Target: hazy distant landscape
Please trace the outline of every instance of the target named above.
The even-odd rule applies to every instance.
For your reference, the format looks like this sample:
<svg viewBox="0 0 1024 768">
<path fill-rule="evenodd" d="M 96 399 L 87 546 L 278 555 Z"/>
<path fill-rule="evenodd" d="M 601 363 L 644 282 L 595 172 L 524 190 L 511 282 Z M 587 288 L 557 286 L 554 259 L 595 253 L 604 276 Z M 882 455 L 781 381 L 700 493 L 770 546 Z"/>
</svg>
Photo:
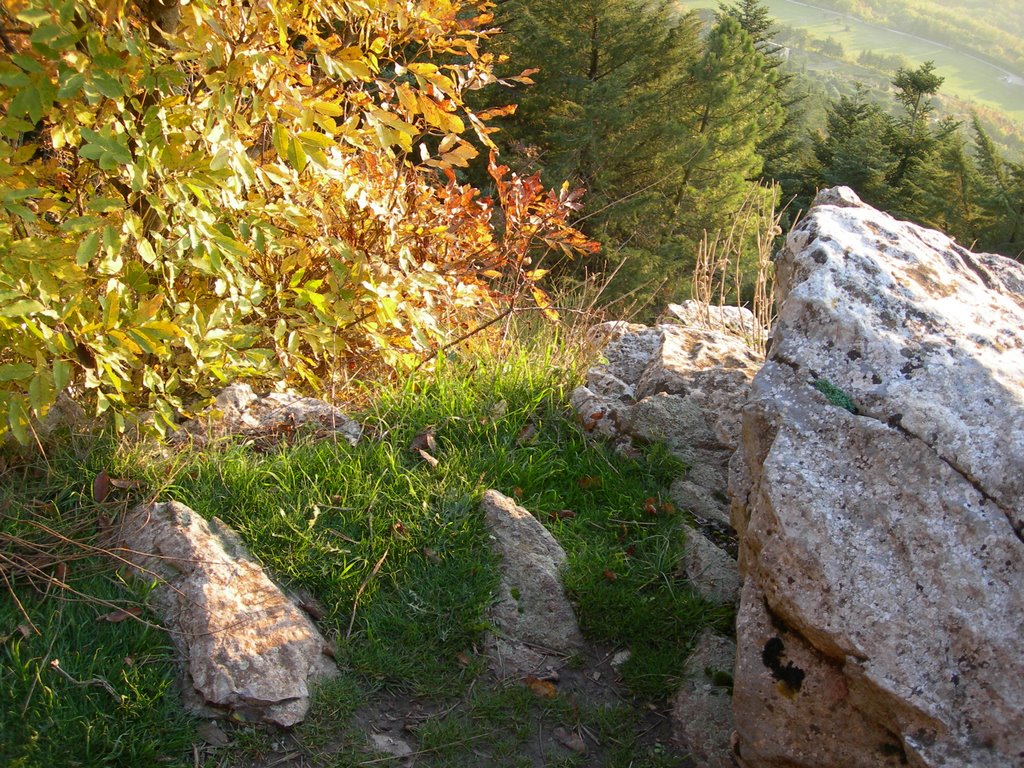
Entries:
<svg viewBox="0 0 1024 768">
<path fill-rule="evenodd" d="M 874 88 L 887 82 L 886 74 L 861 65 L 865 54 L 915 67 L 926 61 L 935 61 L 936 73 L 945 79 L 939 96 L 944 112 L 964 118 L 972 108 L 980 109 L 986 121 L 1006 142 L 1019 149 L 1024 122 L 1024 0 L 1001 2 L 964 2 L 953 5 L 922 0 L 912 2 L 869 0 L 764 0 L 781 30 L 777 41 L 793 50 L 793 67 L 824 80 L 860 81 Z M 678 7 L 682 10 L 718 8 L 716 0 L 679 0 Z"/>
</svg>

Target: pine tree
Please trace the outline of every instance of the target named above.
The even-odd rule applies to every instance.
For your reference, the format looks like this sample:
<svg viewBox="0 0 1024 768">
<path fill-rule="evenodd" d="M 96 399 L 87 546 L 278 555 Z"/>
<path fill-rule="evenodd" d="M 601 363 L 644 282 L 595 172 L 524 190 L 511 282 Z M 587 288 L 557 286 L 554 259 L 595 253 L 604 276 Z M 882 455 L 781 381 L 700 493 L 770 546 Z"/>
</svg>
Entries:
<svg viewBox="0 0 1024 768">
<path fill-rule="evenodd" d="M 657 249 L 667 225 L 664 188 L 674 171 L 669 162 L 679 141 L 679 127 L 673 113 L 673 97 L 683 86 L 687 69 L 699 53 L 699 23 L 694 15 L 679 16 L 670 11 L 668 3 L 653 4 L 639 0 L 583 0 L 570 8 L 552 0 L 510 0 L 500 5 L 498 21 L 505 31 L 506 51 L 518 67 L 538 68 L 534 85 L 509 95 L 519 106 L 504 130 L 510 163 L 541 170 L 546 181 L 552 185 L 566 181 L 586 187 L 584 228 L 613 247 L 624 242 L 641 249 Z"/>
<path fill-rule="evenodd" d="M 806 85 L 792 72 L 786 71 L 784 49 L 772 40 L 778 31 L 769 10 L 761 0 L 738 0 L 731 5 L 720 3 L 717 17 L 719 21 L 726 16 L 734 18 L 751 38 L 756 48 L 764 57 L 764 67 L 776 73 L 773 85 L 778 103 L 783 111 L 783 119 L 776 130 L 762 138 L 756 149 L 764 162 L 762 178 L 779 183 L 786 198 L 791 198 L 799 194 L 806 185 L 804 172 L 809 162 L 811 151 L 808 133 L 804 124 L 805 116 L 802 105 L 808 96 Z"/>
<path fill-rule="evenodd" d="M 919 177 L 928 175 L 931 171 L 926 165 L 935 162 L 934 153 L 942 137 L 932 128 L 930 118 L 934 109 L 931 98 L 939 89 L 944 79 L 934 73 L 934 62 L 929 61 L 914 70 L 900 67 L 891 84 L 896 88 L 895 98 L 904 106 L 904 114 L 891 122 L 887 142 L 896 161 L 887 179 L 895 194 L 895 213 L 921 220 L 927 216 L 926 201 L 922 200 L 922 184 Z"/>
<path fill-rule="evenodd" d="M 1024 163 L 1013 163 L 1004 159 L 976 116 L 973 117 L 973 126 L 975 137 L 974 146 L 980 173 L 984 186 L 979 198 L 988 223 L 982 238 L 982 246 L 1019 259 L 1024 257 L 1024 168 Z"/>
<path fill-rule="evenodd" d="M 675 199 L 679 224 L 677 232 L 691 244 L 699 240 L 703 230 L 714 230 L 725 226 L 763 170 L 763 159 L 758 152 L 759 143 L 779 127 L 784 113 L 774 93 L 775 73 L 736 19 L 724 15 L 706 37 L 704 55 L 691 67 L 689 81 L 677 104 L 687 140 L 680 145 L 678 162 L 682 172 Z"/>
<path fill-rule="evenodd" d="M 849 185 L 865 201 L 878 207 L 885 207 L 893 200 L 888 180 L 896 161 L 884 139 L 891 131 L 891 120 L 878 105 L 869 101 L 863 88 L 858 86 L 853 96 L 843 96 L 827 109 L 825 133 L 814 140 L 814 152 L 818 166 L 815 174 L 820 186 Z"/>
</svg>

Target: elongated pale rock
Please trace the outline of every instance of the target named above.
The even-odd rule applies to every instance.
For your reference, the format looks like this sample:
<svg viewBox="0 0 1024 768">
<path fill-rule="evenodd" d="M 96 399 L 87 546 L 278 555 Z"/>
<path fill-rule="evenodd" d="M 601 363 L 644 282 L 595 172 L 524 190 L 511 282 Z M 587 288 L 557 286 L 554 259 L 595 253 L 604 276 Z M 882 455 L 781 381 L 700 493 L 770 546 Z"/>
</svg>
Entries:
<svg viewBox="0 0 1024 768">
<path fill-rule="evenodd" d="M 325 653 L 326 643 L 311 620 L 273 583 L 246 551 L 236 533 L 215 518 L 209 522 L 183 504 L 172 502 L 141 505 L 128 513 L 121 529 L 124 556 L 148 579 L 157 579 L 156 603 L 183 661 L 186 683 L 188 701 L 248 720 L 291 726 L 301 721 L 308 710 L 311 679 L 334 675 L 338 671 Z"/>
</svg>

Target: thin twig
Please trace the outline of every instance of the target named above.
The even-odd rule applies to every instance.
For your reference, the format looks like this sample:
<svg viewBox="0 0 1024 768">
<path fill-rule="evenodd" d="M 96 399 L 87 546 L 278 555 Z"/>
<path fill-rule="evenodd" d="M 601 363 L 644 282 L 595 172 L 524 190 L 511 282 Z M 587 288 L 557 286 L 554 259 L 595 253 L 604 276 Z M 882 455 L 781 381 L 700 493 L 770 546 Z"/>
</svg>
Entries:
<svg viewBox="0 0 1024 768">
<path fill-rule="evenodd" d="M 53 659 L 49 663 L 50 668 L 58 672 L 66 679 L 73 684 L 80 686 L 96 686 L 104 688 L 114 699 L 118 704 L 122 701 L 121 697 L 109 682 L 102 678 L 96 677 L 83 681 L 79 681 L 72 676 L 59 665 L 59 660 Z"/>
<path fill-rule="evenodd" d="M 8 579 L 4 569 L 0 567 L 0 577 L 2 577 L 9 592 L 20 612 L 28 624 L 37 635 L 42 634 L 31 619 L 16 593 L 12 584 Z"/>
<path fill-rule="evenodd" d="M 358 603 L 363 592 L 371 580 L 376 576 L 389 553 L 389 549 L 386 549 L 384 553 L 377 562 L 369 575 L 364 580 L 358 589 L 353 602 L 350 620 L 345 637 L 347 641 L 352 634 Z"/>
</svg>

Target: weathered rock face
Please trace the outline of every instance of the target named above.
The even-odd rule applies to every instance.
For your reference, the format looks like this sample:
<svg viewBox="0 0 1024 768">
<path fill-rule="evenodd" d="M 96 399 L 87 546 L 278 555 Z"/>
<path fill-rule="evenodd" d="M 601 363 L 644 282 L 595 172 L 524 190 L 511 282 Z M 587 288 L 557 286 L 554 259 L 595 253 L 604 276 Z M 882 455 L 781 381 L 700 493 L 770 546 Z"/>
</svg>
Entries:
<svg viewBox="0 0 1024 768">
<path fill-rule="evenodd" d="M 760 358 L 739 335 L 704 329 L 668 324 L 650 327 L 611 322 L 593 329 L 592 336 L 608 362 L 590 369 L 586 385 L 573 392 L 572 403 L 587 430 L 616 442 L 624 450 L 629 450 L 634 442 L 664 441 L 675 454 L 692 466 L 690 472 L 673 485 L 671 493 L 674 502 L 710 524 L 725 529 L 729 523 L 726 477 L 729 458 L 739 443 L 740 425 L 739 411 L 750 382 L 760 365 Z"/>
<path fill-rule="evenodd" d="M 549 531 L 525 509 L 497 491 L 489 490 L 484 495 L 482 506 L 495 550 L 501 558 L 500 570 L 501 576 L 497 598 L 491 610 L 491 618 L 497 631 L 490 640 L 488 650 L 494 670 L 505 677 L 541 673 L 556 658 L 580 649 L 583 641 L 572 607 L 565 595 L 559 571 L 566 559 L 565 553 Z"/>
<path fill-rule="evenodd" d="M 744 580 L 737 626 L 739 648 L 734 697 L 739 757 L 747 768 L 851 768 L 895 765 L 1008 768 L 1024 762 L 1024 268 L 1002 257 L 969 253 L 941 234 L 895 220 L 862 204 L 848 189 L 819 194 L 818 204 L 790 235 L 777 266 L 780 311 L 767 362 L 755 379 L 743 413 L 742 444 L 731 465 L 732 522 L 740 537 L 740 565 Z"/>
<path fill-rule="evenodd" d="M 309 618 L 295 606 L 250 557 L 236 533 L 215 518 L 209 523 L 181 503 L 141 505 L 128 513 L 121 527 L 123 554 L 147 579 L 158 578 L 157 605 L 186 666 L 187 693 L 194 692 L 200 701 L 188 696 L 189 701 L 249 720 L 291 726 L 302 720 L 309 706 L 309 680 L 337 673 L 333 662 L 324 654 L 328 646 Z"/>
<path fill-rule="evenodd" d="M 735 765 L 731 756 L 731 742 L 733 727 L 730 690 L 736 653 L 735 642 L 708 630 L 703 631 L 683 671 L 683 683 L 673 703 L 673 733 L 675 740 L 687 749 L 703 768 L 731 768 Z"/>
</svg>

